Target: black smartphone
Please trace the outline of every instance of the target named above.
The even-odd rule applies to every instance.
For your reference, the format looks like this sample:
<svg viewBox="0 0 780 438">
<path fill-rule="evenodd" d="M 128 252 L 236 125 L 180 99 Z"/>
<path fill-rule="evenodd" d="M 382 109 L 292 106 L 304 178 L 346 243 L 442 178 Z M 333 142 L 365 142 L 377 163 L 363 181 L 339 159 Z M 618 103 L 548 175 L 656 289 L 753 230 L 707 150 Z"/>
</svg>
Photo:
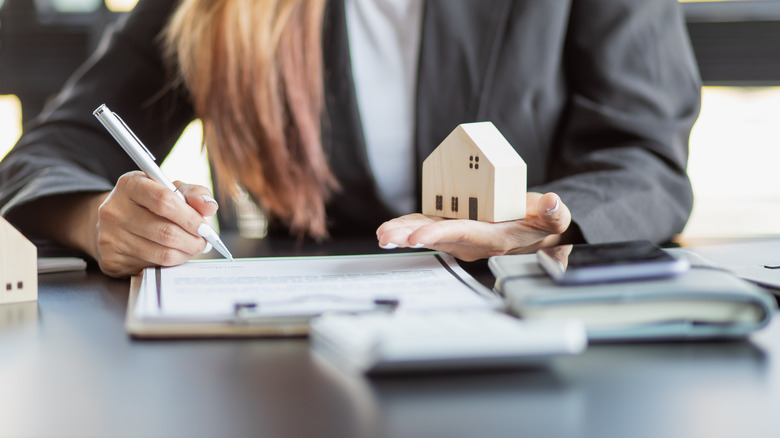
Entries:
<svg viewBox="0 0 780 438">
<path fill-rule="evenodd" d="M 648 241 L 627 241 L 611 243 L 563 245 L 537 250 L 537 262 L 553 280 L 561 284 L 585 284 L 667 277 L 677 275 L 689 269 L 690 265 L 686 259 L 675 257 Z"/>
</svg>

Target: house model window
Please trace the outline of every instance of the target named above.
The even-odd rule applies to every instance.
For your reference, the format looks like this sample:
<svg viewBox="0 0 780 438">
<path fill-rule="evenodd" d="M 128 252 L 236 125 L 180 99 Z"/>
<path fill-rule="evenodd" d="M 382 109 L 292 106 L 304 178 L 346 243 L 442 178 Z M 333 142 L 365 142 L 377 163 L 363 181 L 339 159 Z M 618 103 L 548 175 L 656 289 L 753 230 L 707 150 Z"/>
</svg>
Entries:
<svg viewBox="0 0 780 438">
<path fill-rule="evenodd" d="M 525 211 L 527 184 L 526 179 L 527 169 L 525 163 L 515 150 L 491 122 L 460 124 L 423 162 L 422 204 L 423 214 L 451 218 L 459 218 L 495 222 L 514 220 L 525 217 Z M 460 197 L 468 200 L 468 208 L 459 208 L 458 201 Z M 451 202 L 449 211 L 443 208 L 443 198 L 449 198 Z M 464 162 L 468 163 L 468 168 L 462 167 Z"/>
</svg>

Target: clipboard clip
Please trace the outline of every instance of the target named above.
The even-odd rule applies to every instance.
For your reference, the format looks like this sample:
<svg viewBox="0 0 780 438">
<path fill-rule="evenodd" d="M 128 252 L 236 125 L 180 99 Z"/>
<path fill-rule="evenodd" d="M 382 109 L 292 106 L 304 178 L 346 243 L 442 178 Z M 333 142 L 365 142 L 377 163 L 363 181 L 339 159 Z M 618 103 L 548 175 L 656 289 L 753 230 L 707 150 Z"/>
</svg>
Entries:
<svg viewBox="0 0 780 438">
<path fill-rule="evenodd" d="M 266 321 L 270 319 L 282 317 L 287 318 L 300 318 L 317 316 L 316 314 L 306 313 L 297 314 L 283 313 L 277 315 L 272 312 L 268 314 L 261 314 L 261 303 L 253 302 L 236 302 L 234 305 L 234 322 L 239 323 L 257 323 Z M 384 298 L 375 298 L 377 299 L 357 300 L 353 300 L 345 301 L 345 306 L 343 310 L 335 309 L 327 309 L 326 312 L 360 313 L 367 312 L 385 312 L 390 313 L 395 311 L 398 307 L 400 303 L 398 299 Z M 291 300 L 289 301 L 276 301 L 264 305 L 262 309 L 271 309 L 276 304 L 286 306 L 298 302 L 298 300 Z"/>
</svg>

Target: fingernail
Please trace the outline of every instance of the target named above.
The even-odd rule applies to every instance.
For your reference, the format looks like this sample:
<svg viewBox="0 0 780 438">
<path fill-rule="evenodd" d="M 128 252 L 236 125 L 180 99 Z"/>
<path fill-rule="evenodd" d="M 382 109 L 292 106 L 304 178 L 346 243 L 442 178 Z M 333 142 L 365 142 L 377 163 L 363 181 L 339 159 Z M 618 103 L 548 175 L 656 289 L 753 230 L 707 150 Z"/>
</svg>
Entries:
<svg viewBox="0 0 780 438">
<path fill-rule="evenodd" d="M 419 243 L 411 247 L 416 249 L 423 248 L 425 245 L 423 243 Z"/>
<path fill-rule="evenodd" d="M 203 254 L 207 253 L 213 249 L 213 248 L 211 244 L 207 242 L 206 245 L 206 246 L 202 252 Z"/>
<path fill-rule="evenodd" d="M 380 245 L 381 248 L 386 249 L 394 249 L 398 248 L 398 245 L 394 243 L 390 242 L 388 242 L 388 243 L 384 245 Z"/>
<path fill-rule="evenodd" d="M 201 196 L 204 201 L 208 203 L 212 203 L 218 206 L 218 204 L 216 200 L 212 197 L 207 195 L 203 195 Z"/>
<path fill-rule="evenodd" d="M 200 236 L 205 238 L 207 236 L 211 233 L 211 229 L 209 225 L 205 222 L 204 222 L 199 225 L 199 226 L 197 231 Z"/>
<path fill-rule="evenodd" d="M 555 204 L 554 207 L 546 210 L 546 214 L 548 215 L 552 215 L 558 211 L 559 209 L 560 204 L 558 199 L 556 198 Z"/>
</svg>

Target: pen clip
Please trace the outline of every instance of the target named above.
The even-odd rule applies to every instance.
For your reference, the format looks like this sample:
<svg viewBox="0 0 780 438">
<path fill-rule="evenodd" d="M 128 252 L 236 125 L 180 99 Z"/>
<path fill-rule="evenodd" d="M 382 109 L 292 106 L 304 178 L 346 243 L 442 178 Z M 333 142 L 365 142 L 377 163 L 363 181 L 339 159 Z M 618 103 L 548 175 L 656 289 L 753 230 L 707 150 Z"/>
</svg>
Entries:
<svg viewBox="0 0 780 438">
<path fill-rule="evenodd" d="M 145 146 L 118 114 L 114 112 L 111 113 L 116 117 L 126 130 L 136 141 L 141 147 L 150 157 L 154 162 L 156 159 L 154 156 Z"/>
</svg>

